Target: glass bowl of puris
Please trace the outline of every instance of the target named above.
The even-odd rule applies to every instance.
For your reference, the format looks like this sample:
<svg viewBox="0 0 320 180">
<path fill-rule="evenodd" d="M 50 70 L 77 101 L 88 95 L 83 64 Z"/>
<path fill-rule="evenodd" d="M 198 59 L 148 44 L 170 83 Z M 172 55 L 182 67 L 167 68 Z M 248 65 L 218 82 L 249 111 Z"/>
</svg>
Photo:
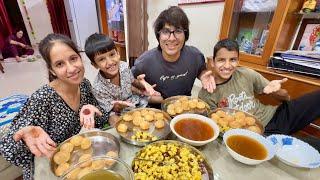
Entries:
<svg viewBox="0 0 320 180">
<path fill-rule="evenodd" d="M 54 174 L 59 177 L 63 177 L 66 173 L 79 164 L 86 161 L 99 156 L 106 156 L 115 158 L 119 158 L 120 149 L 120 145 L 119 141 L 116 137 L 111 134 L 104 131 L 98 130 L 93 130 L 89 131 L 86 131 L 73 136 L 61 143 L 59 145 L 50 160 L 51 169 Z M 79 168 L 79 172 L 86 168 L 95 168 L 95 163 L 83 163 Z M 112 166 L 112 162 L 108 164 L 105 164 L 105 166 Z"/>
</svg>

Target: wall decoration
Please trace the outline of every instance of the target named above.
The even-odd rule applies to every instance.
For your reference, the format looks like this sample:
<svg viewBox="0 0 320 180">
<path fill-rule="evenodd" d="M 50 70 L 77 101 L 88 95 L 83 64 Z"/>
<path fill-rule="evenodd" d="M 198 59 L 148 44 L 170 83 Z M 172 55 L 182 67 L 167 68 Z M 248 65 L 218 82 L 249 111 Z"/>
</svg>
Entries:
<svg viewBox="0 0 320 180">
<path fill-rule="evenodd" d="M 293 50 L 314 51 L 320 51 L 320 20 L 318 19 L 303 19 L 303 20 L 296 38 L 294 42 Z"/>
<path fill-rule="evenodd" d="M 224 2 L 224 0 L 179 0 L 178 3 L 178 5 L 189 4 L 196 4 L 203 3 L 218 2 Z"/>
</svg>

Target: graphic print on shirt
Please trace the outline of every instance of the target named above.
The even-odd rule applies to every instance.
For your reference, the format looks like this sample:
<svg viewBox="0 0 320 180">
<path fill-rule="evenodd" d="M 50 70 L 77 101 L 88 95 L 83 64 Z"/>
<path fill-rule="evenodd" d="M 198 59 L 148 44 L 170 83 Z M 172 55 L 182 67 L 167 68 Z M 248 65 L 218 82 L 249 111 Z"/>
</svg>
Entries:
<svg viewBox="0 0 320 180">
<path fill-rule="evenodd" d="M 188 69 L 186 72 L 181 74 L 169 76 L 161 75 L 160 80 L 161 81 L 165 82 L 167 80 L 176 80 L 180 78 L 184 77 L 188 75 Z"/>
<path fill-rule="evenodd" d="M 245 91 L 243 91 L 237 95 L 235 94 L 231 94 L 227 97 L 227 101 L 229 106 L 229 108 L 237 109 L 243 111 L 248 112 L 253 109 L 254 109 L 256 105 L 254 96 L 248 96 Z"/>
</svg>

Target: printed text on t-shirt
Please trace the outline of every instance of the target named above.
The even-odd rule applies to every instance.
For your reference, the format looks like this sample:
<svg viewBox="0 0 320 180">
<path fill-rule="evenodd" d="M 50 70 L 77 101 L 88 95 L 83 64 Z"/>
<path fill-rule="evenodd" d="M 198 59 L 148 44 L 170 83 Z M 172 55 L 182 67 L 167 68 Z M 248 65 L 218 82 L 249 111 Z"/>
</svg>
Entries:
<svg viewBox="0 0 320 180">
<path fill-rule="evenodd" d="M 181 74 L 168 76 L 162 75 L 160 78 L 160 80 L 164 82 L 164 81 L 169 80 L 174 80 L 187 76 L 188 72 L 187 70 L 186 72 Z"/>
</svg>

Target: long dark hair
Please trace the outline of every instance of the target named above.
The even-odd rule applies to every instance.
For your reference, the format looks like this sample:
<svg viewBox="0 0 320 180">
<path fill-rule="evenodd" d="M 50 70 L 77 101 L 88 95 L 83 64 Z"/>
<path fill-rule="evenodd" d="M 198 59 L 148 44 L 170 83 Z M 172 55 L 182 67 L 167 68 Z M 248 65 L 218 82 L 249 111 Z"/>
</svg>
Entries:
<svg viewBox="0 0 320 180">
<path fill-rule="evenodd" d="M 50 54 L 51 50 L 55 43 L 59 42 L 64 44 L 68 46 L 72 49 L 80 56 L 80 54 L 77 47 L 73 41 L 68 37 L 64 35 L 60 34 L 49 34 L 40 42 L 39 47 L 39 51 L 41 55 L 46 63 L 48 69 L 49 81 L 50 82 L 57 78 L 56 76 L 52 74 L 50 70 L 52 69 L 51 65 L 51 61 Z"/>
</svg>

